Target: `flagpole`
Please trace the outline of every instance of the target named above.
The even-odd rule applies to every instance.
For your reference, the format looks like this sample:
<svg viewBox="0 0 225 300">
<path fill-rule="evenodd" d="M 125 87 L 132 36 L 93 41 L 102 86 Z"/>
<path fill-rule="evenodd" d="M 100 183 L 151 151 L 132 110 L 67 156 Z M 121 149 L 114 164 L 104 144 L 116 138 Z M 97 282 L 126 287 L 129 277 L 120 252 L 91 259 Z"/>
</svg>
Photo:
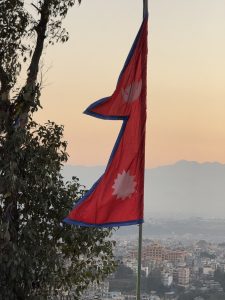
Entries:
<svg viewBox="0 0 225 300">
<path fill-rule="evenodd" d="M 142 239 L 143 225 L 142 223 L 137 227 L 139 227 L 139 231 L 138 246 L 138 263 L 137 278 L 136 295 L 136 300 L 141 300 L 141 269 L 142 251 Z M 143 0 L 143 20 L 148 14 L 148 0 Z"/>
<path fill-rule="evenodd" d="M 148 0 L 143 0 L 143 19 L 147 16 L 148 12 Z"/>
<path fill-rule="evenodd" d="M 142 248 L 142 224 L 143 223 L 139 224 L 139 237 L 138 241 L 139 239 L 138 248 L 138 262 L 137 279 L 136 295 L 136 299 L 138 300 L 141 300 L 141 260 L 142 254 L 141 256 Z"/>
</svg>

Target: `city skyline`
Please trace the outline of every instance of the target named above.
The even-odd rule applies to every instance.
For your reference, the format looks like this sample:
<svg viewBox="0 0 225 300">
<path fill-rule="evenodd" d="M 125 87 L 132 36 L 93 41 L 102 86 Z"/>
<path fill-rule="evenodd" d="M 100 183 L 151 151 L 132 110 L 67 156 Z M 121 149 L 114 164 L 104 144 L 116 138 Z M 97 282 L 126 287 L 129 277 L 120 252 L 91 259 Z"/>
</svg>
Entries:
<svg viewBox="0 0 225 300">
<path fill-rule="evenodd" d="M 225 145 L 225 129 L 223 125 L 225 104 L 224 100 L 225 88 L 223 83 L 225 72 L 225 62 L 223 58 L 225 47 L 224 35 L 225 31 L 225 20 L 223 14 L 225 7 L 225 3 L 221 0 L 214 2 L 208 0 L 190 1 L 183 1 L 173 0 L 169 2 L 155 0 L 149 2 L 150 18 L 149 37 L 148 76 L 148 119 L 147 123 L 146 164 L 147 168 L 173 163 L 179 160 L 214 161 L 225 163 L 224 153 Z M 121 126 L 120 122 L 98 120 L 82 114 L 83 110 L 94 101 L 112 94 L 119 74 L 142 20 L 142 1 L 116 0 L 106 4 L 104 0 L 87 1 L 83 0 L 80 6 L 76 5 L 70 12 L 64 24 L 71 35 L 68 43 L 47 49 L 44 61 L 44 71 L 50 69 L 44 76 L 44 86 L 42 98 L 43 111 L 38 112 L 36 119 L 42 123 L 49 119 L 65 126 L 65 139 L 69 142 L 68 150 L 70 157 L 68 163 L 75 165 L 106 165 Z"/>
</svg>

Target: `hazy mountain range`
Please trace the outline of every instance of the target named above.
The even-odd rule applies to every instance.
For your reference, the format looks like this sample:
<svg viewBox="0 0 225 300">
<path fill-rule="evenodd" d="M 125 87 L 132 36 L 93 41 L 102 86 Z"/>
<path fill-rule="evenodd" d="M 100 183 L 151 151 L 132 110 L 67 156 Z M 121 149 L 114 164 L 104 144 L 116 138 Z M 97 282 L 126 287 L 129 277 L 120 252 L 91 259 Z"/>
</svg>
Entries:
<svg viewBox="0 0 225 300">
<path fill-rule="evenodd" d="M 175 164 L 146 170 L 145 175 L 145 220 L 152 216 L 159 216 L 164 217 L 168 216 L 185 217 L 193 216 L 225 218 L 225 165 L 218 163 L 201 163 L 186 161 L 180 161 Z M 72 176 L 76 176 L 80 179 L 80 183 L 90 188 L 95 181 L 100 177 L 104 171 L 104 167 L 99 166 L 93 167 L 76 166 L 66 165 L 62 173 L 66 180 L 70 180 Z"/>
</svg>

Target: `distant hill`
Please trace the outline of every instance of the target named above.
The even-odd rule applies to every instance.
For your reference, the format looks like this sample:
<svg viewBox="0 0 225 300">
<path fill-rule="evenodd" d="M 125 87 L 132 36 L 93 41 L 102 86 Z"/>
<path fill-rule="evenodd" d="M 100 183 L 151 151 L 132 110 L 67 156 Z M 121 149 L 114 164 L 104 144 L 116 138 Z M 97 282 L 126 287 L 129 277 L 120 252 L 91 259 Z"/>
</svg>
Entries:
<svg viewBox="0 0 225 300">
<path fill-rule="evenodd" d="M 145 219 L 148 219 L 151 215 L 164 217 L 167 216 L 186 217 L 190 216 L 211 217 L 216 217 L 225 218 L 225 165 L 217 163 L 201 163 L 186 161 L 180 161 L 173 165 L 164 166 L 152 169 L 147 169 L 145 174 Z M 74 166 L 66 165 L 63 170 L 63 175 L 67 181 L 73 176 L 77 176 L 80 180 L 80 183 L 85 185 L 88 189 L 95 182 L 104 171 L 104 168 L 99 166 L 95 167 Z"/>
</svg>

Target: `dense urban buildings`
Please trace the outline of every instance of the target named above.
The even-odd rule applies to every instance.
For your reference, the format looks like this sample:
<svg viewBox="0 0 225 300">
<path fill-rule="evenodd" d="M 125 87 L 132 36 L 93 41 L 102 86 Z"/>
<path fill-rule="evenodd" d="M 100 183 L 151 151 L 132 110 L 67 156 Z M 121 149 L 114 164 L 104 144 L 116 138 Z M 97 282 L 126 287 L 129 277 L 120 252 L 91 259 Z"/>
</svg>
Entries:
<svg viewBox="0 0 225 300">
<path fill-rule="evenodd" d="M 147 239 L 143 241 L 142 258 L 142 300 L 180 300 L 184 299 L 203 300 L 220 300 L 225 299 L 225 243 L 219 243 L 207 242 L 203 240 L 184 243 L 180 241 L 170 240 L 153 240 Z M 136 300 L 135 287 L 137 267 L 137 240 L 130 240 L 118 239 L 115 254 L 119 260 L 120 266 L 115 274 L 112 274 L 105 282 L 98 285 L 94 284 L 89 290 L 85 292 L 82 299 L 89 300 L 95 299 L 108 300 L 112 299 L 117 300 Z"/>
</svg>

